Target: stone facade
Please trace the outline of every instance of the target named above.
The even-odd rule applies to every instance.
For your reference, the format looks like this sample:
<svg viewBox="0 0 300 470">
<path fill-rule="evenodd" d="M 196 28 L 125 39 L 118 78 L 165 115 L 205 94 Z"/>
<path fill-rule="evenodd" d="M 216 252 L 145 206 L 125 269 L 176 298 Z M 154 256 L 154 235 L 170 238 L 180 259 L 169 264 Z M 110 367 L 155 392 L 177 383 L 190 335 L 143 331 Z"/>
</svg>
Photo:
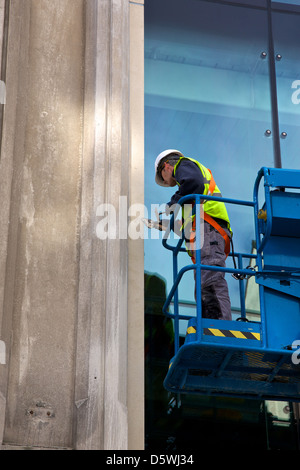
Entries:
<svg viewBox="0 0 300 470">
<path fill-rule="evenodd" d="M 105 0 L 1 0 L 5 13 L 3 50 L 5 69 L 6 103 L 3 107 L 0 172 L 1 211 L 0 284 L 0 338 L 6 345 L 6 364 L 0 365 L 0 435 L 4 448 L 11 446 L 45 448 L 88 449 L 143 449 L 143 241 L 125 238 L 99 239 L 96 233 L 98 207 L 104 204 L 112 204 L 119 216 L 135 202 L 143 203 L 143 1 Z M 120 195 L 127 205 L 120 207 Z"/>
</svg>

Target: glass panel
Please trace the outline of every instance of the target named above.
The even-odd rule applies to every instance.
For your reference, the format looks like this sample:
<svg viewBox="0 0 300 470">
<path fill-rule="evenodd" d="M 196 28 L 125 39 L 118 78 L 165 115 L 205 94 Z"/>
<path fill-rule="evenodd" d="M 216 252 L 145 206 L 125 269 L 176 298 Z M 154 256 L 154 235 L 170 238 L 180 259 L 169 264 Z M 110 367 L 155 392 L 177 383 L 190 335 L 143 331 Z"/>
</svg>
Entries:
<svg viewBox="0 0 300 470">
<path fill-rule="evenodd" d="M 272 16 L 274 43 L 278 101 L 280 142 L 281 152 L 282 167 L 289 168 L 300 169 L 299 149 L 300 145 L 300 69 L 299 65 L 300 47 L 300 15 L 277 12 L 273 12 Z"/>
<path fill-rule="evenodd" d="M 168 202 L 174 191 L 170 188 L 162 188 L 154 183 L 154 162 L 157 155 L 167 148 L 177 148 L 186 155 L 198 160 L 211 170 L 224 197 L 251 200 L 255 178 L 261 166 L 273 166 L 273 152 L 272 139 L 265 134 L 266 130 L 272 129 L 271 120 L 267 49 L 267 15 L 264 9 L 248 8 L 203 1 L 187 0 L 153 0 L 145 2 L 145 198 L 149 217 L 154 216 L 153 204 L 164 210 L 163 202 Z M 145 229 L 145 270 L 150 273 L 157 272 L 166 280 L 168 293 L 172 284 L 172 257 L 157 238 L 161 235 Z M 239 206 L 229 205 L 228 209 L 234 234 L 235 252 L 251 253 L 254 230 L 252 210 Z M 182 280 L 179 290 L 179 298 L 184 302 L 194 302 L 194 280 L 190 271 Z M 240 308 L 238 281 L 227 275 L 233 310 Z M 184 255 L 183 265 L 189 264 L 188 257 Z M 233 266 L 230 259 L 226 266 Z"/>
<path fill-rule="evenodd" d="M 274 401 L 266 401 L 264 405 L 265 411 L 265 415 L 267 447 L 268 450 L 298 450 L 299 446 L 298 435 L 294 410 L 294 407 L 292 403 L 282 401 L 278 402 Z"/>
<path fill-rule="evenodd" d="M 178 148 L 187 156 L 195 158 L 211 169 L 223 195 L 231 198 L 252 200 L 254 180 L 261 166 L 273 166 L 273 137 L 266 131 L 272 129 L 271 119 L 268 60 L 267 14 L 265 9 L 245 8 L 246 0 L 242 1 L 244 7 L 238 7 L 231 2 L 210 2 L 195 0 L 145 0 L 145 201 L 149 217 L 155 218 L 155 205 L 159 212 L 164 210 L 164 203 L 170 200 L 173 190 L 160 187 L 154 183 L 154 164 L 156 156 L 166 148 Z M 145 309 L 146 339 L 145 343 L 146 369 L 146 448 L 174 452 L 198 449 L 200 433 L 202 448 L 211 446 L 213 436 L 218 448 L 249 449 L 249 441 L 256 450 L 297 447 L 293 414 L 289 404 L 217 397 L 208 397 L 188 395 L 172 396 L 162 386 L 173 348 L 173 321 L 162 316 L 162 306 L 173 283 L 171 253 L 161 246 L 161 232 L 145 229 Z M 251 242 L 254 236 L 252 212 L 231 205 L 228 209 L 234 233 L 235 251 L 244 252 L 256 251 Z M 194 307 L 194 278 L 186 278 L 179 293 L 183 313 L 190 314 Z M 282 114 L 286 89 L 280 79 L 278 86 L 281 122 L 291 125 L 295 105 Z M 246 305 L 253 315 L 258 308 L 254 282 L 248 282 Z M 233 310 L 239 308 L 237 282 L 228 277 Z M 294 66 L 293 74 L 288 75 L 288 81 L 300 79 Z M 278 77 L 283 60 L 276 63 Z M 291 129 L 287 126 L 288 136 L 282 143 L 287 144 Z M 253 4 L 262 6 L 262 1 L 256 0 Z M 274 26 L 278 42 L 276 18 Z M 280 30 L 280 38 L 288 33 Z M 189 263 L 185 253 L 183 264 Z M 296 92 L 289 84 L 289 93 Z M 299 409 L 295 408 L 298 414 L 296 418 L 299 422 Z M 282 6 L 276 2 L 276 9 Z M 286 152 L 283 148 L 284 160 Z"/>
<path fill-rule="evenodd" d="M 285 8 L 290 5 L 296 5 L 300 6 L 300 0 L 272 0 L 272 3 L 275 4 L 276 8 L 280 7 Z"/>
<path fill-rule="evenodd" d="M 272 0 L 272 5 L 273 9 L 279 10 L 283 10 L 293 12 L 300 12 L 300 1 L 298 0 Z"/>
<path fill-rule="evenodd" d="M 299 63 L 300 47 L 300 14 L 295 14 L 280 12 L 272 12 L 272 19 L 275 56 L 279 119 L 280 143 L 282 167 L 286 168 L 299 169 L 300 165 L 299 151 L 300 141 L 300 71 Z M 287 431 L 284 427 L 284 423 L 279 419 L 275 427 L 272 419 L 273 426 L 269 425 L 268 433 L 270 449 L 273 443 L 279 432 Z M 294 404 L 296 423 L 298 431 L 298 450 L 300 444 L 299 437 L 300 433 L 299 418 L 299 404 Z M 300 0 L 295 0 L 292 2 L 287 2 L 295 5 L 300 5 Z M 297 436 L 297 432 L 291 427 L 291 431 Z M 277 3 L 273 3 L 273 8 L 277 8 Z M 298 6 L 296 11 L 300 12 L 300 7 Z M 289 408 L 284 408 L 285 412 Z M 281 441 L 282 437 L 280 433 Z"/>
</svg>

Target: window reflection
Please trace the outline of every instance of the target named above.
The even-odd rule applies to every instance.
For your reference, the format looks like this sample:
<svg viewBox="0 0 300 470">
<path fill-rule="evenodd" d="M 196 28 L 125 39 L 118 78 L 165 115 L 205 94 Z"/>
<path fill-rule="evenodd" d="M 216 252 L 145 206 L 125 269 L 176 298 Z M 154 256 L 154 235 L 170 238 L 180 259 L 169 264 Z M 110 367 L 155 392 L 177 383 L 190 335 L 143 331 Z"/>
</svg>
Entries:
<svg viewBox="0 0 300 470">
<path fill-rule="evenodd" d="M 271 128 L 271 113 L 268 62 L 263 54 L 268 48 L 266 11 L 242 8 L 201 1 L 190 1 L 188 9 L 181 0 L 160 2 L 155 0 L 145 6 L 146 18 L 145 41 L 145 150 L 146 162 L 145 199 L 149 212 L 151 205 L 169 201 L 169 191 L 154 184 L 154 159 L 165 148 L 177 148 L 187 156 L 197 159 L 212 171 L 224 197 L 252 200 L 253 185 L 257 172 L 261 166 L 273 166 L 273 140 L 266 135 L 266 130 Z M 250 210 L 231 205 L 228 209 L 234 233 L 235 251 L 246 253 L 251 251 L 251 244 L 254 237 L 253 215 Z M 157 241 L 146 239 L 145 268 L 151 272 L 158 270 L 167 281 L 167 290 L 171 283 L 170 256 Z M 229 277 L 232 304 L 234 308 L 239 308 L 239 296 L 236 283 Z M 180 296 L 182 300 L 194 300 L 190 287 L 191 282 L 188 275 Z"/>
<path fill-rule="evenodd" d="M 195 158 L 211 169 L 224 197 L 252 200 L 253 185 L 258 171 L 262 166 L 274 166 L 271 98 L 268 49 L 268 18 L 265 0 L 250 0 L 225 2 L 194 0 L 145 0 L 145 203 L 150 217 L 153 213 L 153 204 L 163 208 L 162 203 L 170 200 L 173 190 L 159 187 L 154 183 L 154 160 L 161 151 L 168 148 L 178 149 L 189 157 Z M 248 447 L 249 442 L 258 449 L 275 448 L 298 448 L 294 423 L 293 406 L 284 402 L 280 406 L 254 401 L 181 396 L 179 404 L 178 397 L 169 396 L 161 387 L 168 361 L 168 347 L 163 347 L 163 354 L 157 353 L 169 337 L 171 325 L 166 326 L 163 318 L 153 316 L 153 296 L 147 288 L 145 300 L 147 335 L 146 375 L 147 389 L 146 424 L 147 446 L 172 450 L 198 446 L 200 431 L 209 446 L 209 435 L 217 432 L 227 448 L 238 444 L 239 448 Z M 300 70 L 298 65 L 300 37 L 299 2 L 273 2 L 273 22 L 274 48 L 277 56 L 275 62 L 282 162 L 285 168 L 300 168 L 300 161 L 297 155 L 300 119 Z M 161 294 L 154 294 L 160 305 L 173 284 L 171 253 L 162 247 L 161 234 L 153 234 L 146 229 L 145 252 L 146 284 L 151 280 Z M 234 234 L 235 251 L 243 253 L 255 252 L 253 216 L 252 210 L 238 206 L 227 206 Z M 194 285 L 192 273 L 188 272 L 179 287 L 180 304 L 189 312 L 194 308 Z M 258 314 L 257 285 L 250 281 L 247 286 L 246 308 L 252 319 Z M 240 302 L 237 281 L 227 276 L 234 318 L 240 316 Z M 282 11 L 283 3 L 287 4 L 288 13 Z M 155 325 L 156 332 L 153 337 L 149 332 Z M 157 336 L 158 322 L 161 338 Z M 182 266 L 188 261 L 183 258 Z"/>
<path fill-rule="evenodd" d="M 290 14 L 282 12 L 274 12 L 272 16 L 275 55 L 276 75 L 278 99 L 279 126 L 282 167 L 300 169 L 300 161 L 298 153 L 300 142 L 300 78 L 299 55 L 300 33 L 300 14 Z"/>
</svg>

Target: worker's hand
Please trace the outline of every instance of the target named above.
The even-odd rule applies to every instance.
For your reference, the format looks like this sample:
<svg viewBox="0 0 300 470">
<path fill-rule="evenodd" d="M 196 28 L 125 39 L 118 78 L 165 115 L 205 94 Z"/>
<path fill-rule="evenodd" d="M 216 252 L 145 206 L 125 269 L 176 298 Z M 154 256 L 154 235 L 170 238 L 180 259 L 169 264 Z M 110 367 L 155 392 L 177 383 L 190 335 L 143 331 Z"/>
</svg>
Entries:
<svg viewBox="0 0 300 470">
<path fill-rule="evenodd" d="M 151 229 L 154 228 L 161 231 L 166 231 L 169 225 L 169 220 L 167 219 L 162 219 L 158 221 L 153 220 L 144 218 L 142 220 L 147 227 Z"/>
</svg>

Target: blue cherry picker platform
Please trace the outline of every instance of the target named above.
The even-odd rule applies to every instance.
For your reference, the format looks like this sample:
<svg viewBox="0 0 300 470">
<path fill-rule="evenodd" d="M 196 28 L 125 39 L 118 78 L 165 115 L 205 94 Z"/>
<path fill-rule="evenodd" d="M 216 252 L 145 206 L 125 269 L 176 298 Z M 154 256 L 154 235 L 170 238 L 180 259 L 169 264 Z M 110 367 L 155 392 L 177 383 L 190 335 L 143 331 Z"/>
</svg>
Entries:
<svg viewBox="0 0 300 470">
<path fill-rule="evenodd" d="M 173 284 L 162 311 L 174 320 L 175 350 L 163 385 L 169 392 L 259 399 L 300 402 L 300 191 L 300 170 L 291 170 L 263 167 L 258 173 L 254 186 L 253 201 L 245 201 L 222 198 L 222 202 L 253 207 L 257 253 L 253 254 L 229 254 L 238 258 L 238 265 L 233 268 L 201 265 L 201 246 L 196 247 L 196 264 L 190 264 L 178 270 L 178 253 L 186 250 L 182 245 L 185 237 L 180 238 L 175 247 L 168 242 L 168 233 L 174 222 L 177 213 L 172 215 L 169 227 L 164 236 L 163 243 L 164 247 L 172 251 L 173 261 Z M 224 271 L 232 274 L 239 282 L 241 305 L 241 317 L 236 321 L 214 320 L 202 318 L 201 305 L 201 269 Z M 183 275 L 190 270 L 196 270 L 196 316 L 189 316 L 179 313 L 178 287 Z M 245 279 L 253 276 L 259 287 L 260 313 L 259 321 L 248 321 L 245 308 Z M 179 335 L 179 322 L 184 319 L 188 325 L 184 343 L 180 346 Z M 179 202 L 180 206 L 194 198 L 196 208 L 205 196 L 197 195 L 184 196 Z M 243 267 L 243 258 L 255 258 L 256 268 Z M 264 181 L 263 198 L 263 207 L 259 209 L 259 190 L 262 180 Z M 200 222 L 196 219 L 196 244 L 200 237 Z M 206 196 L 205 200 L 220 200 L 213 196 Z M 174 312 L 169 312 L 172 301 Z"/>
</svg>

